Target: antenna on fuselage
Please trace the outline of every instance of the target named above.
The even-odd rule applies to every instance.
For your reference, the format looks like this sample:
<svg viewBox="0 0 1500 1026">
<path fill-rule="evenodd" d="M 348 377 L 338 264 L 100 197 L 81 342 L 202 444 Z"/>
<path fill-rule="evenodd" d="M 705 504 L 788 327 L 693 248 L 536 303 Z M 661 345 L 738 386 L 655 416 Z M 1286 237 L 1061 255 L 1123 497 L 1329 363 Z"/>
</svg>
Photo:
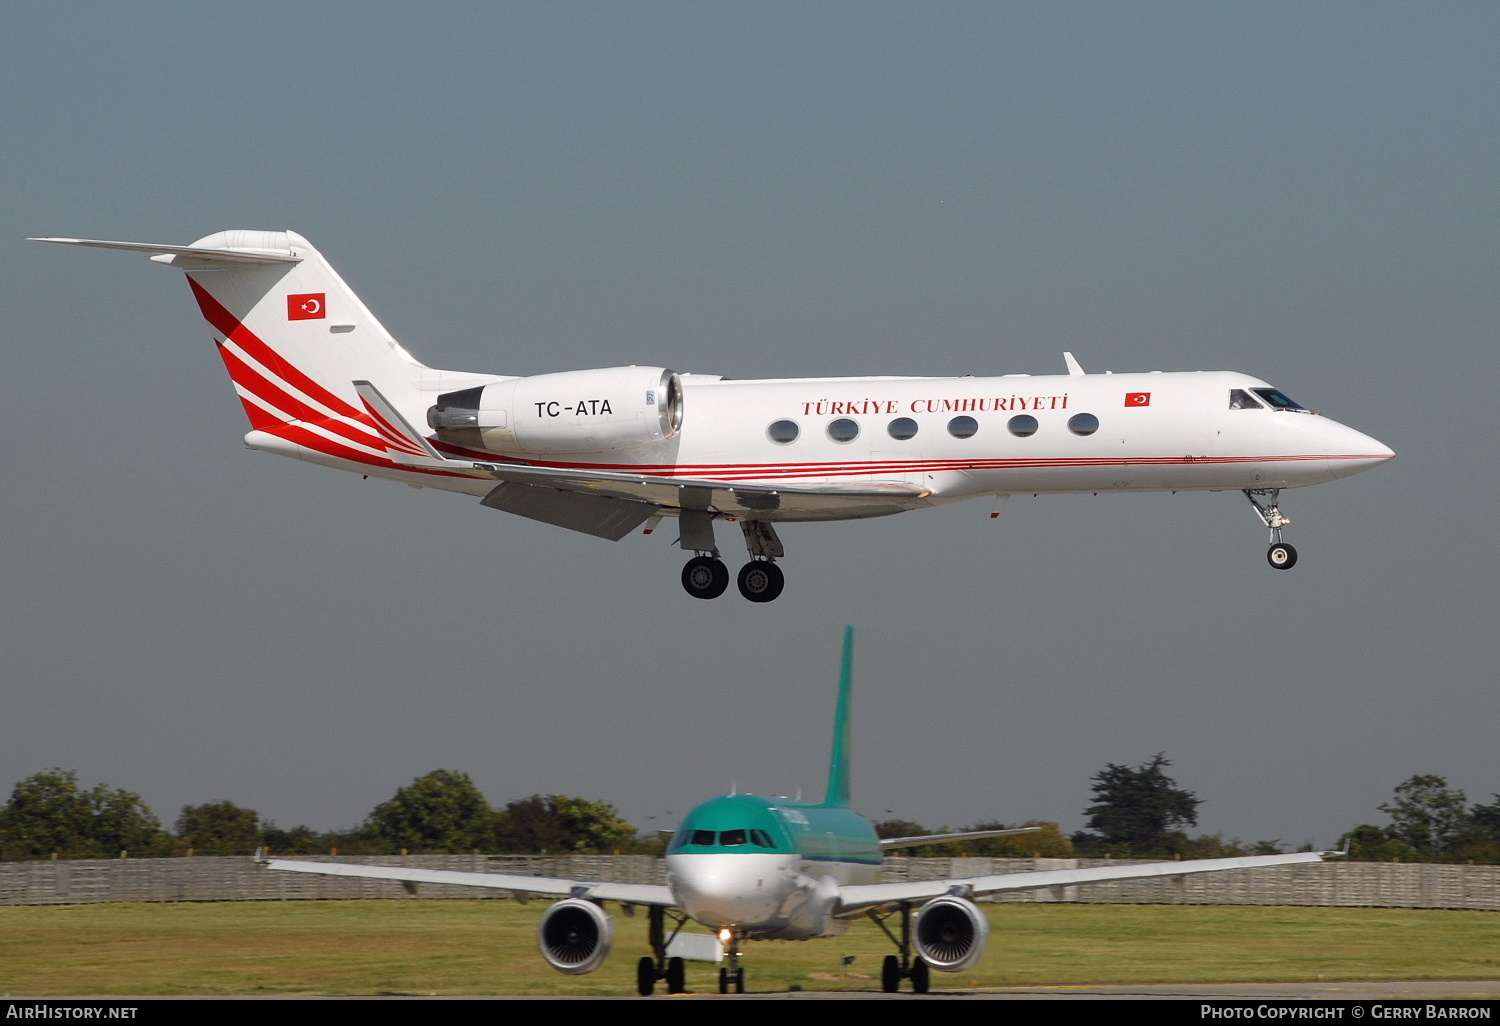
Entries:
<svg viewBox="0 0 1500 1026">
<path fill-rule="evenodd" d="M 853 626 L 848 626 L 845 633 L 828 784 L 824 805 L 834 807 L 848 807 L 850 800 L 849 764 L 850 758 L 850 713 L 852 677 Z"/>
</svg>

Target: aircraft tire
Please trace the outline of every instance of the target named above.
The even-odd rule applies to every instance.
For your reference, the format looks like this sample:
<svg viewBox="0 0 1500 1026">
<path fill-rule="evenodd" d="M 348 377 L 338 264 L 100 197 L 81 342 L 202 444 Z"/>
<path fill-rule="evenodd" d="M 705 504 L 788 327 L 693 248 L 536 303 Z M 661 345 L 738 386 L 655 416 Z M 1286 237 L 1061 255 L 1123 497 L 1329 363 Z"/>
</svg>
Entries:
<svg viewBox="0 0 1500 1026">
<path fill-rule="evenodd" d="M 1287 570 L 1295 566 L 1298 557 L 1296 549 L 1291 545 L 1283 543 L 1275 543 L 1268 549 L 1267 558 L 1269 564 L 1274 568 L 1280 570 Z"/>
<path fill-rule="evenodd" d="M 774 601 L 781 593 L 784 588 L 784 575 L 776 564 L 767 560 L 752 560 L 739 571 L 737 585 L 742 596 L 751 602 L 764 603 Z"/>
<path fill-rule="evenodd" d="M 882 965 L 882 990 L 886 993 L 895 993 L 899 991 L 901 978 L 901 972 L 900 961 L 896 955 L 886 955 Z"/>
<path fill-rule="evenodd" d="M 911 978 L 914 992 L 918 994 L 927 994 L 930 988 L 930 966 L 920 957 L 913 962 L 911 970 Z"/>
<path fill-rule="evenodd" d="M 644 955 L 638 962 L 637 978 L 638 992 L 641 996 L 650 996 L 654 991 L 656 980 L 656 964 L 653 958 Z"/>
<path fill-rule="evenodd" d="M 719 971 L 718 987 L 718 991 L 721 995 L 729 993 L 729 972 L 727 968 L 721 967 Z"/>
<path fill-rule="evenodd" d="M 685 975 L 685 963 L 682 957 L 673 957 L 668 960 L 666 972 L 666 986 L 669 994 L 677 994 L 685 992 L 686 988 Z"/>
<path fill-rule="evenodd" d="M 734 973 L 734 993 L 741 994 L 745 993 L 745 971 L 743 967 L 738 967 Z"/>
<path fill-rule="evenodd" d="M 683 587 L 691 597 L 708 600 L 719 597 L 727 588 L 729 581 L 729 573 L 722 561 L 711 556 L 695 556 L 684 565 L 681 577 Z"/>
</svg>

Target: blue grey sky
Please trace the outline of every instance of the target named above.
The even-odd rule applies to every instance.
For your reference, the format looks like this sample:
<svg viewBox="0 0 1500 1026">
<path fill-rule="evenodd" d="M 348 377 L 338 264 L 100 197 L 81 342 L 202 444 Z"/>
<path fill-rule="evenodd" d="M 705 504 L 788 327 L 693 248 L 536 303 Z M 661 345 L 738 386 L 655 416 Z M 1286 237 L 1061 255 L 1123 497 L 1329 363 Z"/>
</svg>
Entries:
<svg viewBox="0 0 1500 1026">
<path fill-rule="evenodd" d="M 0 447 L 3 691 L 0 786 L 52 765 L 138 791 L 169 823 L 183 804 L 229 798 L 285 825 L 349 826 L 413 777 L 440 766 L 469 772 L 494 802 L 545 791 L 606 799 L 649 829 L 723 789 L 822 792 L 842 625 L 857 625 L 854 794 L 862 811 L 944 825 L 1042 818 L 1081 828 L 1093 772 L 1166 752 L 1177 780 L 1203 799 L 1200 828 L 1246 838 L 1329 844 L 1413 773 L 1441 773 L 1476 800 L 1500 790 L 1496 446 L 1500 9 L 1492 4 L 11 4 L 0 10 Z M 669 531 L 610 544 L 480 508 L 475 500 L 372 481 L 244 450 L 245 421 L 180 275 L 133 256 L 23 244 L 23 235 L 62 235 L 184 243 L 223 228 L 295 229 L 312 239 L 410 352 L 434 367 L 518 374 L 633 363 L 739 376 L 1061 372 L 1066 348 L 1090 370 L 1240 369 L 1393 446 L 1399 458 L 1372 473 L 1285 496 L 1302 562 L 1284 575 L 1265 566 L 1265 532 L 1239 494 L 1017 498 L 997 523 L 983 501 L 866 523 L 785 527 L 787 594 L 771 606 L 687 598 Z"/>
</svg>

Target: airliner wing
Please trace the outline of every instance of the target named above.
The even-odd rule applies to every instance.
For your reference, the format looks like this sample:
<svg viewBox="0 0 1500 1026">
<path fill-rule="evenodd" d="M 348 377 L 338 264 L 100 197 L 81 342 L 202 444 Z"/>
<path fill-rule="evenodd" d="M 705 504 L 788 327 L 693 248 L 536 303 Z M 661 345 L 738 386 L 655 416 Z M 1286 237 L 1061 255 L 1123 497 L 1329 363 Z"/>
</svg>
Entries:
<svg viewBox="0 0 1500 1026">
<path fill-rule="evenodd" d="M 839 890 L 839 916 L 850 916 L 872 908 L 904 902 L 920 902 L 950 893 L 971 896 L 1105 881 L 1134 879 L 1313 863 L 1341 854 L 1337 852 L 1300 852 L 1278 855 L 1150 863 L 1068 870 L 1030 872 L 976 877 L 844 886 Z"/>
<path fill-rule="evenodd" d="M 669 889 L 662 885 L 585 881 L 554 878 L 444 870 L 431 870 L 409 867 L 306 861 L 270 858 L 258 855 L 255 860 L 266 869 L 330 876 L 391 880 L 409 884 L 447 884 L 505 890 L 519 893 L 616 901 L 626 904 L 671 907 L 674 903 Z"/>
</svg>

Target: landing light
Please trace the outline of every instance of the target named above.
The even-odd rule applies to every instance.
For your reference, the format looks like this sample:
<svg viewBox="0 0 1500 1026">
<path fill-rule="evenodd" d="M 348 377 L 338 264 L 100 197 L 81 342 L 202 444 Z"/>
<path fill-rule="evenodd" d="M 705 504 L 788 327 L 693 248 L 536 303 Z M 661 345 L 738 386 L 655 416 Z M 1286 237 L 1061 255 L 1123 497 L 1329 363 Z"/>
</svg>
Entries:
<svg viewBox="0 0 1500 1026">
<path fill-rule="evenodd" d="M 731 930 L 724 928 L 719 931 L 719 940 L 723 943 L 727 944 L 731 940 L 733 935 Z"/>
</svg>

